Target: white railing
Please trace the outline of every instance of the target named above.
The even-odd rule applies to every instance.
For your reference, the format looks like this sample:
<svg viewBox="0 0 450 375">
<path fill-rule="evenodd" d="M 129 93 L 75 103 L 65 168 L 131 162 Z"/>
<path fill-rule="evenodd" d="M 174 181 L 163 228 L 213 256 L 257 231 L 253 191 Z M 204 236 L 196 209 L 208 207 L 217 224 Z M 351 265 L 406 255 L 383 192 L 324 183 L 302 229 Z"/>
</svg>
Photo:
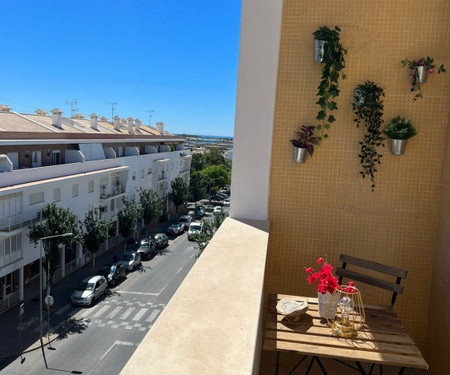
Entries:
<svg viewBox="0 0 450 375">
<path fill-rule="evenodd" d="M 4 312 L 18 304 L 20 300 L 20 291 L 17 291 L 11 294 L 10 294 L 0 301 L 0 313 Z"/>
<path fill-rule="evenodd" d="M 62 278 L 62 270 L 61 266 L 58 266 L 58 267 L 55 271 L 53 275 L 53 284 L 55 284 L 61 280 Z"/>
<path fill-rule="evenodd" d="M 24 215 L 20 214 L 7 218 L 0 218 L 0 231 L 5 231 L 10 232 L 11 230 L 30 225 L 42 219 L 42 211 L 38 211 L 33 217 L 24 217 Z"/>
<path fill-rule="evenodd" d="M 65 265 L 65 275 L 67 276 L 77 270 L 77 260 L 75 259 Z"/>
</svg>

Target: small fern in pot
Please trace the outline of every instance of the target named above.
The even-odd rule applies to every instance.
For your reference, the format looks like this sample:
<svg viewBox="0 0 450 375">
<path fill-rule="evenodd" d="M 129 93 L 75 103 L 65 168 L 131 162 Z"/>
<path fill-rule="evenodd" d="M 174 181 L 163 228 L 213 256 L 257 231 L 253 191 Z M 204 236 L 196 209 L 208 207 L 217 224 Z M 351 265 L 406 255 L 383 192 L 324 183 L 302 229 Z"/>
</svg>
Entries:
<svg viewBox="0 0 450 375">
<path fill-rule="evenodd" d="M 390 121 L 387 125 L 383 132 L 390 138 L 391 153 L 395 155 L 399 155 L 404 154 L 406 145 L 406 140 L 418 134 L 413 126 L 411 120 L 398 116 Z"/>
</svg>

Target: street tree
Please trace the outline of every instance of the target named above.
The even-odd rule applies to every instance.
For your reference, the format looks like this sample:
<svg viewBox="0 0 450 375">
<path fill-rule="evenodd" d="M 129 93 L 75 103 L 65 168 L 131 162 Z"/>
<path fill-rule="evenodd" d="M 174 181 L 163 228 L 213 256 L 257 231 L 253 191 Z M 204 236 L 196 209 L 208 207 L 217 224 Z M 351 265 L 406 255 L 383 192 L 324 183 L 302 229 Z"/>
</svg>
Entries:
<svg viewBox="0 0 450 375">
<path fill-rule="evenodd" d="M 141 216 L 141 208 L 139 204 L 135 200 L 131 200 L 124 198 L 123 200 L 124 206 L 123 210 L 118 213 L 118 230 L 120 235 L 126 240 L 132 235 L 136 228 L 138 218 L 142 217 Z M 126 249 L 126 241 L 125 243 L 124 252 Z"/>
<path fill-rule="evenodd" d="M 209 187 L 209 191 L 210 195 L 214 195 L 219 190 L 225 186 L 230 184 L 231 180 L 231 169 L 224 165 L 211 165 L 200 172 L 208 187 Z"/>
<path fill-rule="evenodd" d="M 196 242 L 199 250 L 198 256 L 200 256 L 203 251 L 209 243 L 212 238 L 223 222 L 228 216 L 228 212 L 223 212 L 215 214 L 212 220 L 206 219 L 202 221 L 203 225 L 201 233 L 193 236 L 194 241 Z"/>
<path fill-rule="evenodd" d="M 205 184 L 204 178 L 202 177 L 201 173 L 194 171 L 191 172 L 189 188 L 190 190 L 190 200 L 195 202 L 201 200 L 199 199 L 205 198 L 207 190 Z"/>
<path fill-rule="evenodd" d="M 54 202 L 46 205 L 42 210 L 42 220 L 36 223 L 29 228 L 28 236 L 31 242 L 37 247 L 42 237 L 58 236 L 53 238 L 42 240 L 42 246 L 44 251 L 44 255 L 42 263 L 47 275 L 46 279 L 47 291 L 47 295 L 50 295 L 51 287 L 53 283 L 53 277 L 57 267 L 60 263 L 60 245 L 67 245 L 74 241 L 77 242 L 82 242 L 82 238 L 78 229 L 76 217 L 70 210 L 56 205 Z M 72 236 L 59 236 L 67 233 L 72 233 Z"/>
<path fill-rule="evenodd" d="M 202 154 L 198 153 L 196 153 L 192 155 L 191 166 L 191 172 L 194 171 L 198 172 L 205 168 L 205 162 Z"/>
<path fill-rule="evenodd" d="M 139 200 L 142 212 L 142 216 L 145 226 L 148 235 L 148 228 L 152 221 L 157 218 L 160 217 L 163 211 L 163 203 L 158 193 L 150 189 L 145 189 L 141 188 L 139 191 Z"/>
<path fill-rule="evenodd" d="M 187 202 L 189 198 L 190 190 L 189 192 L 189 187 L 183 179 L 179 177 L 177 177 L 172 181 L 171 186 L 171 192 L 169 193 L 169 197 L 175 205 L 176 207 L 176 211 L 178 214 L 178 209 L 179 207 Z"/>
<path fill-rule="evenodd" d="M 96 253 L 99 249 L 101 245 L 109 238 L 109 230 L 111 226 L 111 220 L 102 220 L 102 213 L 99 207 L 95 207 L 94 209 L 86 213 L 85 217 L 82 223 L 80 220 L 80 227 L 84 229 L 82 234 L 84 249 L 92 254 L 93 254 L 93 270 L 95 273 L 95 265 Z"/>
</svg>

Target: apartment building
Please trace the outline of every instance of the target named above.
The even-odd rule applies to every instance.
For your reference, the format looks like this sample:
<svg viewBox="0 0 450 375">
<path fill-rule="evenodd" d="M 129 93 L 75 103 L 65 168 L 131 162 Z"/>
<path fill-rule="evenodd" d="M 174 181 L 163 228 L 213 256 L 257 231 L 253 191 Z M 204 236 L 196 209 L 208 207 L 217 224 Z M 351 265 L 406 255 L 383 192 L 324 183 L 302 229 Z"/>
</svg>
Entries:
<svg viewBox="0 0 450 375">
<path fill-rule="evenodd" d="M 55 202 L 63 207 L 68 208 L 82 221 L 87 211 L 100 206 L 104 217 L 113 221 L 111 237 L 99 251 L 106 251 L 120 241 L 117 229 L 117 214 L 122 208 L 123 198 L 136 199 L 140 188 L 156 190 L 163 199 L 169 193 L 172 180 L 179 176 L 189 183 L 191 152 L 183 147 L 184 140 L 165 131 L 163 122 L 157 124 L 157 128 L 143 126 L 138 119 L 120 119 L 117 115 L 111 123 L 105 118 L 92 114 L 86 119 L 81 113 L 69 118 L 62 117 L 62 111 L 56 108 L 49 114 L 40 108 L 33 114 L 17 113 L 3 104 L 0 108 L 0 313 L 14 306 L 22 300 L 32 284 L 39 278 L 39 249 L 31 245 L 27 235 L 29 226 L 40 218 L 42 208 L 48 203 Z M 55 275 L 57 281 L 89 261 L 91 256 L 84 254 L 81 246 L 74 243 L 61 249 L 61 263 Z M 166 197 L 167 209 L 170 210 L 170 202 Z"/>
</svg>

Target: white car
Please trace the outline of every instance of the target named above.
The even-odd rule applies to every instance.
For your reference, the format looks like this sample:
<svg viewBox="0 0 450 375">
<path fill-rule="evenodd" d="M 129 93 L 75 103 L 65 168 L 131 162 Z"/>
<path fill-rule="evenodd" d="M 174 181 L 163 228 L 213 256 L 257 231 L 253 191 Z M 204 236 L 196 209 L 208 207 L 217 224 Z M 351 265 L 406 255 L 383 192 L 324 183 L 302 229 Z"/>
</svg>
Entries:
<svg viewBox="0 0 450 375">
<path fill-rule="evenodd" d="M 230 199 L 228 198 L 229 199 L 225 199 L 223 203 L 225 207 L 230 207 Z"/>
<path fill-rule="evenodd" d="M 192 217 L 189 215 L 184 215 L 180 217 L 179 220 L 180 223 L 183 223 L 184 227 L 184 230 L 187 230 L 192 221 Z"/>
<path fill-rule="evenodd" d="M 71 300 L 73 304 L 80 305 L 92 305 L 96 299 L 100 298 L 107 290 L 107 281 L 104 276 L 97 275 L 88 277 L 81 281 L 75 289 L 71 296 Z"/>
<path fill-rule="evenodd" d="M 203 224 L 200 222 L 192 222 L 189 227 L 188 232 L 188 239 L 190 242 L 193 238 L 193 236 L 194 236 L 201 233 L 203 229 Z"/>
<path fill-rule="evenodd" d="M 216 214 L 222 213 L 223 211 L 223 210 L 221 206 L 218 206 L 214 207 L 213 213 Z"/>
</svg>

